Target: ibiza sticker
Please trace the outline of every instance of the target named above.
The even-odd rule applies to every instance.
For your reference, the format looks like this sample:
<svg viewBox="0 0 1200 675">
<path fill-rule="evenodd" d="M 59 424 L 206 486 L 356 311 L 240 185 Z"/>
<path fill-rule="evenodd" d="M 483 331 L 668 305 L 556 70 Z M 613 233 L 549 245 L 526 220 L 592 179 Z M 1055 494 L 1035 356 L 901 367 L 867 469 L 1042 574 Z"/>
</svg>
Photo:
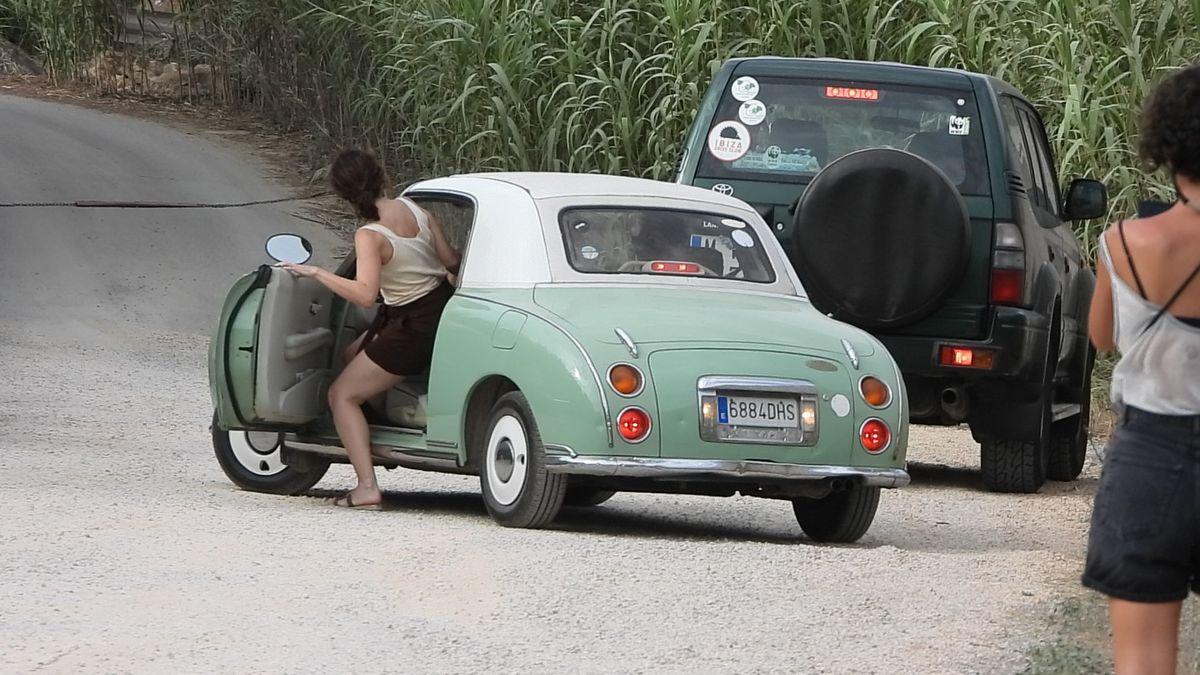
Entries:
<svg viewBox="0 0 1200 675">
<path fill-rule="evenodd" d="M 752 99 L 741 104 L 738 113 L 738 118 L 747 125 L 752 126 L 760 124 L 766 118 L 766 106 L 760 101 L 756 99 Z"/>
<path fill-rule="evenodd" d="M 738 101 L 746 102 L 756 98 L 759 92 L 759 83 L 755 78 L 747 76 L 737 78 L 732 84 L 731 89 L 732 96 Z"/>
<path fill-rule="evenodd" d="M 711 189 L 713 191 L 723 195 L 732 195 L 734 191 L 733 187 L 726 183 L 718 183 L 713 185 Z"/>
<path fill-rule="evenodd" d="M 736 121 L 722 121 L 709 132 L 707 146 L 710 154 L 720 161 L 729 162 L 739 159 L 747 153 L 750 145 L 750 133 L 746 126 Z"/>
<path fill-rule="evenodd" d="M 966 136 L 970 134 L 970 117 L 966 116 L 950 116 L 949 121 L 949 134 L 956 136 Z"/>
<path fill-rule="evenodd" d="M 746 226 L 744 222 L 740 220 L 729 218 L 721 219 L 721 223 L 726 226 L 731 228 L 738 229 L 745 228 Z"/>
</svg>

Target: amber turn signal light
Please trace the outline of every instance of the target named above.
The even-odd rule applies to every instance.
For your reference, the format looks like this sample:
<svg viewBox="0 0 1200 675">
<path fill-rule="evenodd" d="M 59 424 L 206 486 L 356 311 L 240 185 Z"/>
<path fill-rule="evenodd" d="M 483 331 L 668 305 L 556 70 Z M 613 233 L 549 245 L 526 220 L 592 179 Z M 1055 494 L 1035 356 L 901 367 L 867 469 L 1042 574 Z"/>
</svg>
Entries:
<svg viewBox="0 0 1200 675">
<path fill-rule="evenodd" d="M 643 384 L 643 378 L 641 372 L 634 366 L 627 364 L 616 364 L 609 369 L 608 376 L 610 384 L 617 393 L 627 397 L 635 395 L 641 391 Z"/>
<path fill-rule="evenodd" d="M 860 393 L 864 401 L 873 408 L 882 408 L 887 406 L 890 402 L 891 393 L 887 385 L 881 379 L 871 376 L 865 376 L 860 382 Z"/>
</svg>

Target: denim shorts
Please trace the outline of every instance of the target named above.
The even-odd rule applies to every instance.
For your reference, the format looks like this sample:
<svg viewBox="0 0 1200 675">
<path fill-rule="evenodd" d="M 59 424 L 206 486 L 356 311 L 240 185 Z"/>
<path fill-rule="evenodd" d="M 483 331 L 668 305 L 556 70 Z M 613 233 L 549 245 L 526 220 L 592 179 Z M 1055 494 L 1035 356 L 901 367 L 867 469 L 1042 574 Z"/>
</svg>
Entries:
<svg viewBox="0 0 1200 675">
<path fill-rule="evenodd" d="M 1083 584 L 1113 598 L 1146 603 L 1181 601 L 1187 597 L 1189 589 L 1200 594 L 1200 416 L 1174 416 L 1154 414 L 1128 406 L 1122 411 L 1120 424 L 1108 444 L 1106 459 L 1094 505 Z"/>
</svg>

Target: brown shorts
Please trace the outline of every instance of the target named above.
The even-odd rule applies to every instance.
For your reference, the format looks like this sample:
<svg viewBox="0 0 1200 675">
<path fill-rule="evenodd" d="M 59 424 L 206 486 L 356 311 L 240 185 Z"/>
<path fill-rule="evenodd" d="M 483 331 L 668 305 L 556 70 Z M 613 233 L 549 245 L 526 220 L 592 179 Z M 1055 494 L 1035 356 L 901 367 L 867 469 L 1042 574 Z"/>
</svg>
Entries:
<svg viewBox="0 0 1200 675">
<path fill-rule="evenodd" d="M 410 303 L 398 306 L 380 305 L 377 315 L 367 332 L 362 349 L 370 360 L 391 374 L 409 376 L 424 373 L 431 363 L 435 337 L 442 312 L 453 293 L 454 287 L 448 282 L 444 282 L 432 291 Z"/>
</svg>

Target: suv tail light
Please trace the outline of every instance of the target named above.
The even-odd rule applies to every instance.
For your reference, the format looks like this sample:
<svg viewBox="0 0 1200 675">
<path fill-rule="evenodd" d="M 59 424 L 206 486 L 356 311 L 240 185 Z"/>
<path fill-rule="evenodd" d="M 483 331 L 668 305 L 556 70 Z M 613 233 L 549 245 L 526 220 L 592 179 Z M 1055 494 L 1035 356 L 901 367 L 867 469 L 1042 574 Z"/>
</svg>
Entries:
<svg viewBox="0 0 1200 675">
<path fill-rule="evenodd" d="M 991 274 L 990 297 L 992 304 L 1019 305 L 1024 304 L 1025 276 L 1025 253 L 1023 239 L 1019 227 L 1013 223 L 1002 222 L 996 224 L 994 234 L 994 245 Z"/>
</svg>

